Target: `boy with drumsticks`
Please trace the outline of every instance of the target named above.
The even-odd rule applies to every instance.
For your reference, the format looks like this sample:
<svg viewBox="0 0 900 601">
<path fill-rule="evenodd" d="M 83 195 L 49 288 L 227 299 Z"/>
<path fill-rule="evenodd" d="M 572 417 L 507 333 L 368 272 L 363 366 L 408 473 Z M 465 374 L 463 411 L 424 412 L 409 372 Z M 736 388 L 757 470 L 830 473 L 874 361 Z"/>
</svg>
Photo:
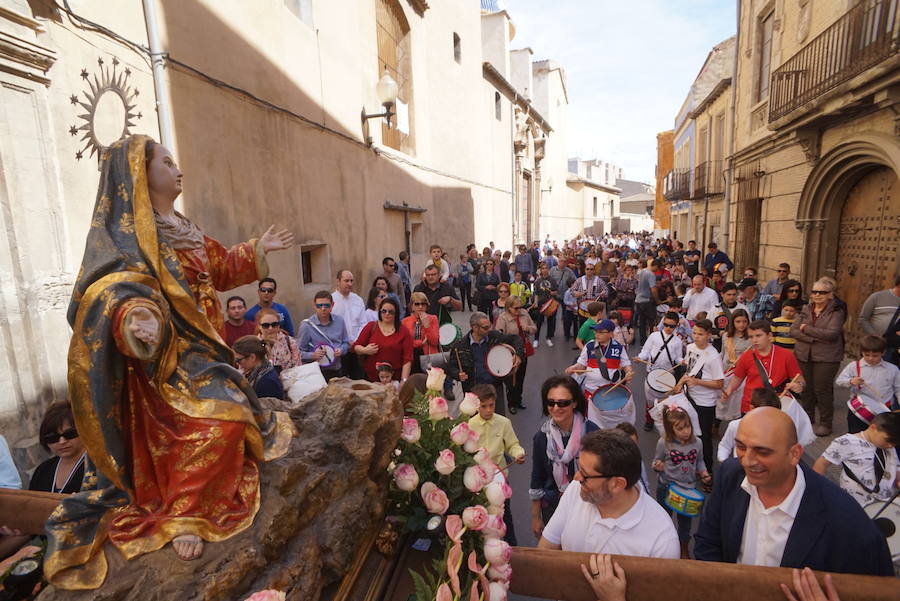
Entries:
<svg viewBox="0 0 900 601">
<path fill-rule="evenodd" d="M 662 332 L 656 330 L 650 335 L 635 360 L 646 364 L 648 375 L 644 383 L 644 389 L 647 401 L 646 405 L 644 430 L 648 432 L 652 430 L 654 425 L 649 412 L 658 400 L 662 399 L 670 393 L 677 379 L 673 374 L 677 366 L 681 363 L 683 356 L 683 346 L 681 338 L 676 335 L 675 331 L 679 324 L 679 315 L 673 311 L 666 312 L 661 322 Z M 669 376 L 661 378 L 659 383 L 649 375 L 654 372 L 658 374 L 669 374 Z M 669 381 L 668 390 L 662 385 Z"/>
<path fill-rule="evenodd" d="M 900 368 L 882 359 L 886 344 L 881 336 L 867 335 L 861 341 L 860 346 L 862 359 L 847 364 L 835 380 L 835 385 L 839 387 L 850 387 L 854 395 L 866 397 L 887 409 L 895 409 L 900 395 Z M 848 432 L 852 434 L 866 430 L 869 424 L 858 417 L 852 408 L 848 408 Z"/>
</svg>

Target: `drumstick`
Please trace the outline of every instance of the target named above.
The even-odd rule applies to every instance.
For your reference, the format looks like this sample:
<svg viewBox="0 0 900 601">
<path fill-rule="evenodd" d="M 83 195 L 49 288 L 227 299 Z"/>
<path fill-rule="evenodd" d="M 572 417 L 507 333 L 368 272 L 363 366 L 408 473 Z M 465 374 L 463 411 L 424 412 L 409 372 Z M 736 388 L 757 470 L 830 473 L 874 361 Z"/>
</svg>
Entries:
<svg viewBox="0 0 900 601">
<path fill-rule="evenodd" d="M 618 381 L 615 385 L 607 390 L 602 394 L 601 393 L 601 398 L 605 397 L 608 394 L 626 382 L 624 377 Z"/>
<path fill-rule="evenodd" d="M 504 468 L 500 468 L 499 471 L 499 472 L 503 472 L 509 469 L 510 466 L 519 462 L 516 461 L 511 462 L 513 463 L 507 463 L 507 464 Z M 527 455 L 527 454 L 522 455 L 522 457 L 528 456 Z"/>
<path fill-rule="evenodd" d="M 798 379 L 803 375 L 799 373 L 788 383 L 783 392 L 779 395 L 779 399 L 780 398 L 784 396 L 790 392 L 790 391 L 787 390 L 787 386 L 789 386 L 793 384 L 798 381 Z"/>
<path fill-rule="evenodd" d="M 461 374 L 463 370 L 462 371 L 461 363 L 459 355 L 459 351 L 458 349 L 454 349 L 458 365 L 458 369 Z"/>
</svg>

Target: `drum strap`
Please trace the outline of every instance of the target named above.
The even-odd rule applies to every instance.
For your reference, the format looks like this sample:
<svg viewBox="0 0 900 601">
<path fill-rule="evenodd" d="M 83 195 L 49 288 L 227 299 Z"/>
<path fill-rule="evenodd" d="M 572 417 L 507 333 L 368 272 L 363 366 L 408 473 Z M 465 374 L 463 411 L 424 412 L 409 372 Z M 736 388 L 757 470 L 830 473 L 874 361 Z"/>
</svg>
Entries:
<svg viewBox="0 0 900 601">
<path fill-rule="evenodd" d="M 879 489 L 879 484 L 884 474 L 885 468 L 885 454 L 883 449 L 877 448 L 873 460 L 875 476 L 875 483 L 874 487 L 867 487 L 849 468 L 846 463 L 842 463 L 842 467 L 845 474 L 865 491 L 870 494 L 876 493 Z"/>
<path fill-rule="evenodd" d="M 778 386 L 774 386 L 770 380 L 767 372 L 757 356 L 755 351 L 751 351 L 762 382 L 765 388 L 768 388 L 774 390 L 779 393 L 783 392 L 783 385 L 788 381 L 781 382 Z M 770 352 L 770 366 L 774 366 L 775 353 L 777 346 L 773 345 Z"/>
<path fill-rule="evenodd" d="M 336 348 L 340 348 L 340 345 L 336 345 L 333 341 L 312 322 L 308 319 L 302 320 L 307 323 L 312 327 L 324 338 L 329 341 L 330 344 Z"/>
<path fill-rule="evenodd" d="M 672 358 L 670 352 L 668 348 L 668 343 L 674 338 L 675 334 L 673 334 L 667 339 L 663 339 L 663 345 L 662 347 L 653 358 L 651 362 L 651 366 L 656 363 L 663 350 L 665 350 L 671 366 L 675 366 L 675 363 Z"/>
</svg>

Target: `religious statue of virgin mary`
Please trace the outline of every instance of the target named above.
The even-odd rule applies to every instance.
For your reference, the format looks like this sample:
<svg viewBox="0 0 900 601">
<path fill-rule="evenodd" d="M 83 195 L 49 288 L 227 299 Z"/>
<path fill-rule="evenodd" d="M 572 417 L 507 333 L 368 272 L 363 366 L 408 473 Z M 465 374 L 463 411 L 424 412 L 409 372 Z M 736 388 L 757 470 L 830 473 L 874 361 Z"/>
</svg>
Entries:
<svg viewBox="0 0 900 601">
<path fill-rule="evenodd" d="M 200 556 L 204 541 L 222 541 L 250 527 L 260 504 L 259 461 L 274 459 L 286 453 L 294 429 L 287 414 L 264 411 L 252 388 L 233 364 L 233 352 L 222 342 L 222 313 L 217 293 L 267 277 L 266 253 L 291 247 L 293 235 L 270 228 L 258 239 L 226 248 L 174 209 L 174 201 L 181 192 L 182 174 L 169 151 L 146 136 L 135 135 L 114 143 L 102 153 L 102 173 L 84 255 L 67 316 L 73 329 L 68 358 L 68 384 L 76 427 L 90 457 L 81 492 L 64 499 L 47 522 L 49 544 L 43 571 L 51 584 L 64 589 L 96 589 L 105 579 L 107 568 L 103 547 L 107 541 L 128 559 L 172 544 L 177 555 L 186 561 Z"/>
</svg>

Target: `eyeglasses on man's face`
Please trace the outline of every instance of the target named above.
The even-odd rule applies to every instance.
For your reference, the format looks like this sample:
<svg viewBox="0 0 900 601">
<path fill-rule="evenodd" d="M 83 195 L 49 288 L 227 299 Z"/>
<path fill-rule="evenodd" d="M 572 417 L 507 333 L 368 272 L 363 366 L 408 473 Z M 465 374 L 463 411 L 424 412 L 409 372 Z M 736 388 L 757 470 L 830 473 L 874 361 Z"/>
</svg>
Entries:
<svg viewBox="0 0 900 601">
<path fill-rule="evenodd" d="M 589 475 L 585 473 L 583 469 L 579 464 L 577 471 L 581 478 L 586 481 L 591 479 L 612 478 L 619 476 L 614 474 L 605 474 Z"/>
<path fill-rule="evenodd" d="M 816 295 L 826 295 L 832 292 L 830 291 L 832 290 L 817 290 L 813 289 L 812 291 L 811 289 L 811 294 Z"/>
<path fill-rule="evenodd" d="M 318 309 L 324 309 L 329 308 L 333 305 L 330 303 L 316 303 L 315 306 Z"/>
</svg>

